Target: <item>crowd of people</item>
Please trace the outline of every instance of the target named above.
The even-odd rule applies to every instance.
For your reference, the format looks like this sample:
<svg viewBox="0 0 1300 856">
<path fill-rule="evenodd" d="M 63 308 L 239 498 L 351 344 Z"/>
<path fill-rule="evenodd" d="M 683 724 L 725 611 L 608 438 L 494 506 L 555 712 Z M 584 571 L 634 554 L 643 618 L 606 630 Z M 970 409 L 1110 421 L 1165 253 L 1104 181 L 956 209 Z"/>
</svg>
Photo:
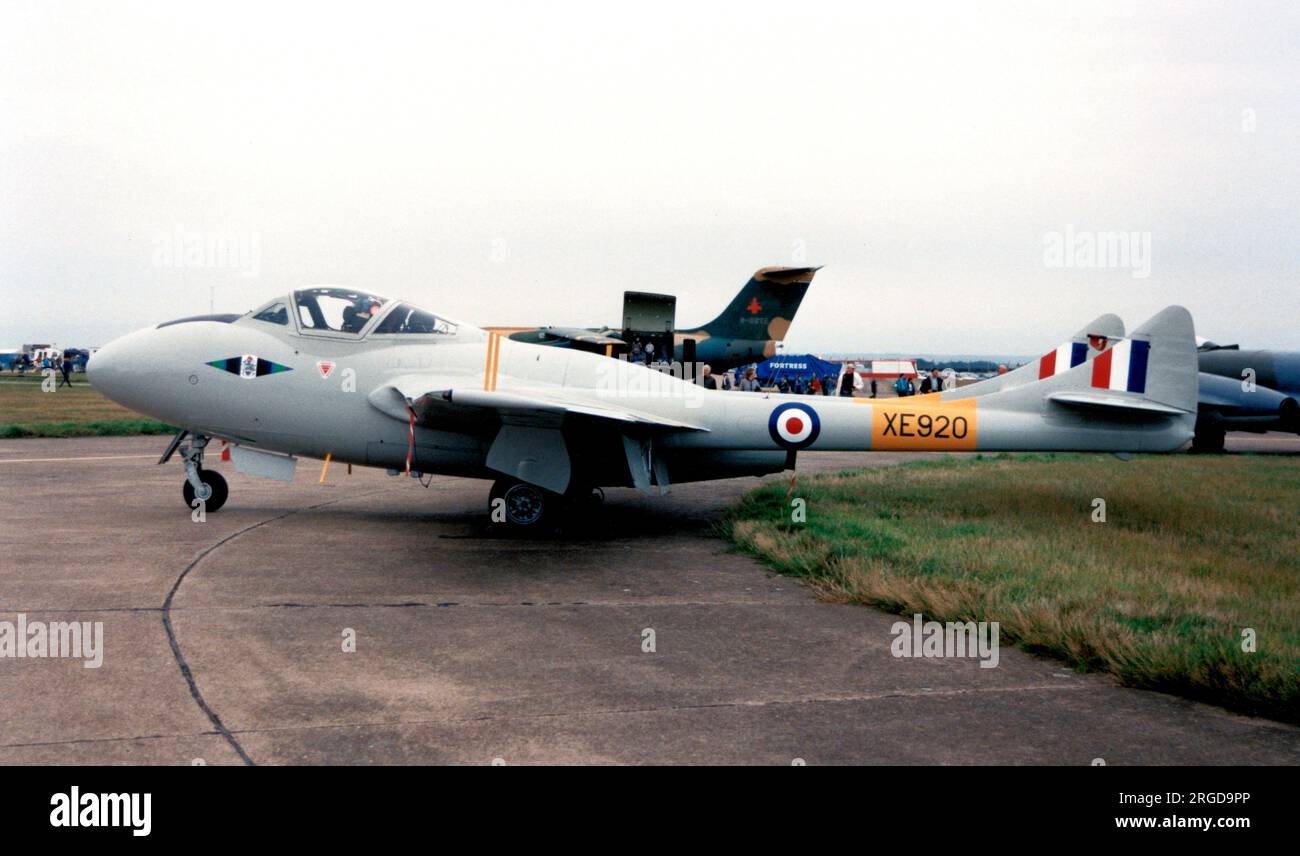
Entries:
<svg viewBox="0 0 1300 856">
<path fill-rule="evenodd" d="M 629 355 L 630 362 L 641 363 L 648 366 L 671 359 L 671 349 L 661 344 L 660 348 L 656 349 L 655 340 L 649 339 L 644 342 L 638 337 L 633 340 Z"/>
<path fill-rule="evenodd" d="M 781 375 L 771 378 L 766 387 L 758 380 L 755 368 L 751 366 L 736 373 L 728 372 L 718 377 L 707 364 L 702 367 L 702 384 L 707 389 L 757 392 L 766 390 L 786 394 L 852 397 L 859 393 L 867 397 L 876 398 L 879 394 L 877 379 L 863 374 L 859 366 L 850 363 L 843 368 L 838 376 L 829 374 L 822 378 L 814 374 L 807 376 L 801 374 Z M 893 393 L 899 397 L 938 392 L 956 387 L 956 376 L 951 371 L 944 375 L 935 367 L 927 373 L 919 374 L 920 383 L 902 373 L 892 384 Z"/>
<path fill-rule="evenodd" d="M 52 369 L 59 372 L 60 376 L 59 386 L 73 386 L 72 376 L 75 370 L 84 370 L 85 358 L 78 356 L 74 357 L 74 352 L 69 351 L 59 356 L 52 356 L 46 355 L 35 361 L 29 353 L 22 353 L 9 362 L 9 368 L 12 373 L 22 375 L 29 371 L 42 371 L 48 369 Z"/>
</svg>

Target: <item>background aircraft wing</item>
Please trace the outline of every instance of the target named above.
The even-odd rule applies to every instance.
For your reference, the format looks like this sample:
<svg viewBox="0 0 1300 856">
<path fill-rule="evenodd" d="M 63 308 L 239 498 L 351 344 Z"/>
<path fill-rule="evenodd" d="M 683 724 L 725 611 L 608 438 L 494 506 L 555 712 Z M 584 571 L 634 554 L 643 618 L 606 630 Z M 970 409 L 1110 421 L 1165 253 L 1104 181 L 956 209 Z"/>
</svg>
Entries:
<svg viewBox="0 0 1300 856">
<path fill-rule="evenodd" d="M 625 346 L 624 340 L 616 335 L 612 335 L 615 331 L 590 329 L 586 328 L 549 326 L 533 328 L 519 328 L 489 327 L 484 329 L 507 336 L 513 340 L 536 344 L 557 345 L 561 343 L 578 343 L 591 348 L 603 348 L 607 346 L 618 348 Z"/>
</svg>

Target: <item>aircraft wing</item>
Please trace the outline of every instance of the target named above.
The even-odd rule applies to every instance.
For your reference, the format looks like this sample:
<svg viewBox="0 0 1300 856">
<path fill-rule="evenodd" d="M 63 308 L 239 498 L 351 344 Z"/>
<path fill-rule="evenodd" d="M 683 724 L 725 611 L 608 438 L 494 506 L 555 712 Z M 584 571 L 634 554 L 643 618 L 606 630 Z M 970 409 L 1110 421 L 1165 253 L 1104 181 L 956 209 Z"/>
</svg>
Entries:
<svg viewBox="0 0 1300 856">
<path fill-rule="evenodd" d="M 409 418 L 408 403 L 415 412 L 418 424 L 433 421 L 444 424 L 447 418 L 466 424 L 483 421 L 498 421 L 504 424 L 559 428 L 568 418 L 590 418 L 657 429 L 680 431 L 707 431 L 702 427 L 637 410 L 614 400 L 607 402 L 593 402 L 573 399 L 559 391 L 554 395 L 538 392 L 521 393 L 492 391 L 460 387 L 439 388 L 418 375 L 399 378 L 371 392 L 370 403 L 390 416 L 404 421 Z"/>
<path fill-rule="evenodd" d="M 568 488 L 571 472 L 568 449 L 560 429 L 569 420 L 598 420 L 621 434 L 633 482 L 648 494 L 652 476 L 666 489 L 667 473 L 650 453 L 650 442 L 645 432 L 707 431 L 702 427 L 637 410 L 613 399 L 609 402 L 580 399 L 557 391 L 497 392 L 465 387 L 445 387 L 421 375 L 403 376 L 374 390 L 368 397 L 371 404 L 391 417 L 407 422 L 413 412 L 418 423 L 492 438 L 486 462 L 488 468 L 513 476 L 561 494 Z"/>
</svg>

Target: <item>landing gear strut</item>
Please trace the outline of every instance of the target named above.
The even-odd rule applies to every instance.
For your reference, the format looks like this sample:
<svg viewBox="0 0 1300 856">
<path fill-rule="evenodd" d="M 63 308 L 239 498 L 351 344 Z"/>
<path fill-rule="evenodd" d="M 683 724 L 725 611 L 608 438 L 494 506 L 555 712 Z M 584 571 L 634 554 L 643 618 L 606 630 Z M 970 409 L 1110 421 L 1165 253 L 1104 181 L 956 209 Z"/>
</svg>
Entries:
<svg viewBox="0 0 1300 856">
<path fill-rule="evenodd" d="M 180 444 L 179 449 L 186 469 L 186 480 L 183 485 L 183 496 L 188 508 L 194 508 L 196 501 L 201 502 L 206 512 L 215 512 L 223 506 L 228 497 L 228 484 L 220 473 L 202 468 L 203 452 L 210 438 L 202 435 L 194 435 L 192 442 Z"/>
</svg>

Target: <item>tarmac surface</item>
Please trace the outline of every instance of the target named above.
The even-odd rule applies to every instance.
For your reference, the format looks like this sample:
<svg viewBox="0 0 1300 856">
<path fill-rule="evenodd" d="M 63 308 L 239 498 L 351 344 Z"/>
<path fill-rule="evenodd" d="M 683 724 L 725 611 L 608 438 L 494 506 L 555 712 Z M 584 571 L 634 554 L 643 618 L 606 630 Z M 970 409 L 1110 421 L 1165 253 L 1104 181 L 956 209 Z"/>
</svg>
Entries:
<svg viewBox="0 0 1300 856">
<path fill-rule="evenodd" d="M 797 581 L 773 575 L 712 534 L 717 514 L 758 479 L 676 486 L 670 496 L 652 500 L 629 490 L 613 490 L 587 536 L 545 540 L 498 539 L 485 530 L 488 482 L 438 477 L 426 491 L 412 480 L 333 464 L 323 485 L 318 462 L 302 461 L 293 485 L 236 475 L 230 464 L 217 464 L 232 484 L 228 506 L 195 524 L 182 501 L 180 464 L 153 465 L 168 437 L 0 440 L 0 620 L 103 622 L 105 653 L 97 670 L 71 659 L 0 659 L 0 764 L 798 763 L 925 764 L 1300 764 L 1300 729 L 1168 696 L 1118 687 L 1104 676 L 1074 674 L 1057 663 L 1003 647 L 998 668 L 981 670 L 976 659 L 894 659 L 888 650 L 895 616 L 867 608 L 823 603 Z M 891 464 L 906 455 L 825 453 L 801 455 L 800 472 Z M 1229 449 L 1300 454 L 1298 437 L 1229 435 Z M 654 630 L 655 652 L 642 651 L 644 630 Z M 355 652 L 342 651 L 347 631 L 355 632 Z"/>
</svg>

